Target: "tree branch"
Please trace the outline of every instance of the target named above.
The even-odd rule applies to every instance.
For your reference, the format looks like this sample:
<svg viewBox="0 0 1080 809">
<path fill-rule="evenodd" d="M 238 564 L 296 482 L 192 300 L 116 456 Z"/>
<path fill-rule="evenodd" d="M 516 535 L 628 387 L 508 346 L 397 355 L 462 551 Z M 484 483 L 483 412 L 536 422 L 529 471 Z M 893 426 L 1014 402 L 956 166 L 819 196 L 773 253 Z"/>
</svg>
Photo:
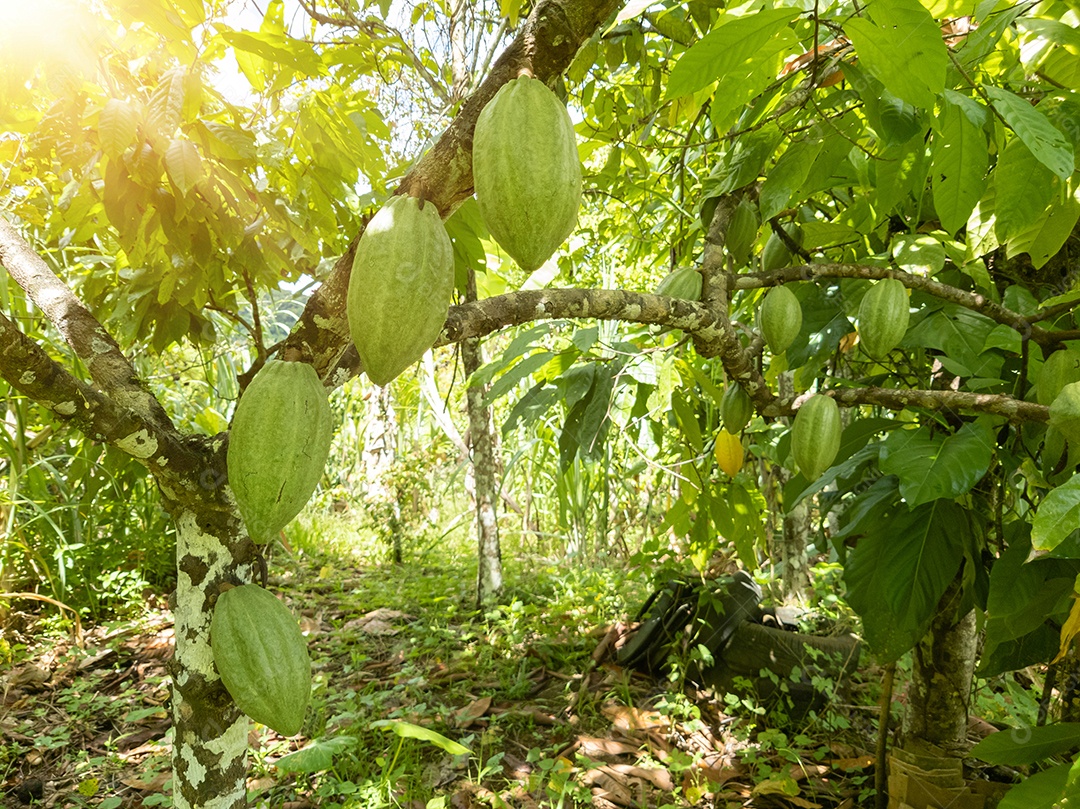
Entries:
<svg viewBox="0 0 1080 809">
<path fill-rule="evenodd" d="M 876 405 L 893 410 L 901 410 L 912 407 L 938 411 L 968 411 L 1003 416 L 1015 423 L 1024 422 L 1047 422 L 1049 418 L 1049 407 L 1016 399 L 1003 394 L 986 394 L 958 391 L 891 389 L 869 387 L 852 389 L 837 388 L 824 391 L 842 406 Z M 788 415 L 792 413 L 790 401 L 766 415 Z"/>
<path fill-rule="evenodd" d="M 140 461 L 158 477 L 175 478 L 179 468 L 191 468 L 197 459 L 175 431 L 162 431 L 133 411 L 73 376 L 52 359 L 41 346 L 27 336 L 4 314 L 0 312 L 0 374 L 13 388 L 52 412 L 56 418 L 70 423 L 93 440 L 109 443 Z"/>
<path fill-rule="evenodd" d="M 1049 347 L 1069 338 L 1064 332 L 1054 332 L 1033 324 L 1041 315 L 1027 318 L 998 304 L 981 294 L 970 292 L 921 276 L 890 268 L 853 264 L 833 264 L 823 263 L 793 266 L 767 273 L 738 275 L 734 280 L 734 290 L 752 289 L 778 285 L 791 282 L 814 280 L 821 278 L 850 278 L 873 279 L 895 278 L 909 288 L 925 291 L 939 299 L 960 305 L 982 314 L 998 323 L 1008 326 L 1040 345 Z"/>
<path fill-rule="evenodd" d="M 177 434 L 175 427 L 158 401 L 141 383 L 134 368 L 112 337 L 78 298 L 53 272 L 16 229 L 4 218 L 0 216 L 0 262 L 35 304 L 56 327 L 64 339 L 87 368 L 94 381 L 116 402 L 136 415 L 157 432 Z"/>
</svg>

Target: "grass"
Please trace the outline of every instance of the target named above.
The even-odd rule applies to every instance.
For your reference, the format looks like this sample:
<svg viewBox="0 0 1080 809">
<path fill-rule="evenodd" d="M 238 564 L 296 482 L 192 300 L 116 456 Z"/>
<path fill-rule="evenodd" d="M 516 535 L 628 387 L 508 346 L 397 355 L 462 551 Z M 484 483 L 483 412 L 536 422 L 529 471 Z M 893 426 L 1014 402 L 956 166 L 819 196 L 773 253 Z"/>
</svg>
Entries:
<svg viewBox="0 0 1080 809">
<path fill-rule="evenodd" d="M 390 563 L 386 545 L 346 515 L 311 510 L 288 529 L 288 545 L 272 550 L 270 588 L 282 595 L 307 632 L 314 673 L 312 704 L 301 736 L 286 740 L 259 725 L 253 735 L 249 788 L 253 805 L 429 809 L 458 806 L 569 807 L 592 805 L 594 794 L 630 795 L 657 807 L 723 805 L 726 799 L 753 806 L 753 784 L 771 782 L 828 806 L 864 792 L 866 773 L 814 775 L 825 761 L 866 750 L 867 727 L 853 728 L 826 716 L 805 733 L 776 723 L 753 700 L 724 701 L 593 661 L 592 655 L 608 627 L 634 613 L 650 589 L 646 572 L 607 558 L 599 565 L 543 558 L 514 547 L 504 547 L 506 588 L 500 603 L 480 611 L 474 604 L 475 562 L 471 527 L 459 526 L 445 535 L 423 534 L 406 542 L 403 564 Z M 90 627 L 91 649 L 82 653 L 56 633 L 36 635 L 31 645 L 7 650 L 15 668 L 37 666 L 49 675 L 48 687 L 27 690 L 22 704 L 0 710 L 0 782 L 46 781 L 64 806 L 168 806 L 168 722 L 164 660 L 152 654 L 165 613 L 150 612 L 141 621 Z M 822 790 L 840 797 L 830 805 Z"/>
</svg>

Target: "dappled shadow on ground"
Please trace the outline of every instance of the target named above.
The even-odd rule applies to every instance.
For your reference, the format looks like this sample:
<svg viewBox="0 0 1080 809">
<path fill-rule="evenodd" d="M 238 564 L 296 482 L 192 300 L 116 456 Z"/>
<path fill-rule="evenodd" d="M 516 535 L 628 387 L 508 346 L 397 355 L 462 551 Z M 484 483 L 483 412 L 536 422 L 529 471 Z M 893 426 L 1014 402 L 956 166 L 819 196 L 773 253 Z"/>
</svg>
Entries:
<svg viewBox="0 0 1080 809">
<path fill-rule="evenodd" d="M 484 614 L 472 612 L 459 582 L 471 580 L 464 571 L 430 568 L 333 569 L 327 567 L 270 580 L 298 617 L 309 641 L 315 672 L 313 705 L 301 736 L 286 740 L 259 726 L 252 731 L 252 805 L 429 809 L 564 807 L 857 807 L 871 804 L 873 710 L 852 703 L 800 724 L 781 724 L 749 700 L 730 701 L 623 670 L 611 662 L 612 639 L 619 632 L 617 605 L 594 598 L 559 598 L 557 587 L 531 587 Z M 169 738 L 167 662 L 172 652 L 171 623 L 163 611 L 134 626 L 86 631 L 81 649 L 69 640 L 46 643 L 41 635 L 2 677 L 0 772 L 4 805 L 131 807 L 168 806 Z M 463 755 L 452 741 L 470 748 Z"/>
</svg>

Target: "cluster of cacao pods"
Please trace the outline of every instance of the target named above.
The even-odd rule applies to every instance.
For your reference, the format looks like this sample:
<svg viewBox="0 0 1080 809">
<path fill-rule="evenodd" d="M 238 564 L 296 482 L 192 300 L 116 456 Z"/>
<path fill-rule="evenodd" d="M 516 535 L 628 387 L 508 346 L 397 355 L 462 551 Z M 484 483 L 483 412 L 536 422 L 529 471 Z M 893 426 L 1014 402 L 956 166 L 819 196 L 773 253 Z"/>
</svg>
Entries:
<svg viewBox="0 0 1080 809">
<path fill-rule="evenodd" d="M 521 76 L 504 84 L 481 111 L 476 124 L 472 149 L 474 188 L 481 215 L 492 237 L 524 270 L 531 272 L 546 262 L 576 227 L 582 191 L 582 177 L 573 125 L 565 106 L 543 82 L 529 76 Z"/>
<path fill-rule="evenodd" d="M 217 599 L 211 623 L 211 647 L 215 665 L 225 687 L 240 710 L 248 716 L 285 736 L 294 736 L 301 730 L 311 692 L 311 665 L 306 643 L 298 623 L 285 605 L 267 590 L 253 583 L 225 590 Z"/>
</svg>

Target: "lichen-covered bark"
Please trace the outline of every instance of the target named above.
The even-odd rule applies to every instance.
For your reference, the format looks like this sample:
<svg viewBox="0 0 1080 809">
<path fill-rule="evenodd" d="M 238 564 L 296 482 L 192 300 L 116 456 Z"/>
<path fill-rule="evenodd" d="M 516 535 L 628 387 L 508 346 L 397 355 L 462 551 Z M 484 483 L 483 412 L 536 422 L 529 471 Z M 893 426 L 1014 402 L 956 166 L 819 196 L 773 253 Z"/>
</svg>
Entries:
<svg viewBox="0 0 1080 809">
<path fill-rule="evenodd" d="M 176 511 L 178 580 L 174 608 L 176 647 L 171 669 L 173 684 L 174 745 L 173 749 L 174 805 L 180 809 L 227 809 L 246 806 L 247 743 L 250 720 L 238 711 L 216 673 L 210 643 L 210 624 L 215 603 L 223 584 L 239 584 L 253 581 L 252 544 L 243 536 L 238 522 L 216 510 L 202 513 L 184 508 Z"/>
<path fill-rule="evenodd" d="M 975 612 L 971 610 L 961 616 L 957 616 L 957 608 L 962 595 L 962 582 L 959 576 L 950 585 L 939 602 L 935 616 L 927 633 L 915 647 L 911 680 L 907 693 L 907 707 L 903 728 L 904 742 L 927 742 L 951 754 L 962 755 L 966 753 L 966 738 L 969 703 L 976 657 L 977 640 Z"/>
<path fill-rule="evenodd" d="M 95 382 L 121 406 L 161 430 L 172 430 L 173 426 L 160 403 L 141 383 L 133 366 L 112 337 L 67 286 L 61 281 L 32 247 L 6 219 L 0 216 L 0 263 L 55 326 L 68 344 L 86 366 Z"/>
</svg>

